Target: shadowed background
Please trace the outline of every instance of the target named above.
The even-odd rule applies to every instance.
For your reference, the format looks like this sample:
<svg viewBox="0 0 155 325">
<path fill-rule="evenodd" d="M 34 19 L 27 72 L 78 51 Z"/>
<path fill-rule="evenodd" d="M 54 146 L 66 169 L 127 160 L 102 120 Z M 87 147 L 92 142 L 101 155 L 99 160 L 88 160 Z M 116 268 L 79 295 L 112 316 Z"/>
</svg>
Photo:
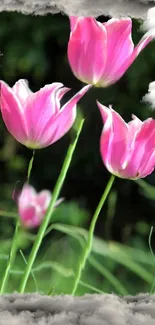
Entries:
<svg viewBox="0 0 155 325">
<path fill-rule="evenodd" d="M 126 121 L 130 121 L 132 112 L 143 120 L 151 115 L 155 118 L 155 114 L 147 104 L 142 101 L 142 97 L 147 93 L 149 83 L 155 79 L 155 43 L 152 42 L 140 55 L 121 80 L 114 85 L 106 89 L 91 89 L 78 105 L 78 110 L 85 118 L 85 123 L 61 196 L 65 197 L 65 201 L 54 213 L 52 222 L 64 223 L 64 228 L 52 231 L 45 240 L 35 265 L 38 291 L 60 293 L 70 293 L 73 277 L 81 250 L 81 242 L 74 237 L 78 234 L 77 226 L 88 229 L 91 217 L 110 176 L 102 163 L 99 151 L 99 140 L 102 128 L 102 123 L 99 111 L 96 104 L 96 99 L 108 106 L 110 104 L 121 114 Z M 155 263 L 149 249 L 148 240 L 151 227 L 154 223 L 155 217 L 155 189 L 142 183 L 138 184 L 132 181 L 117 179 L 108 200 L 101 213 L 96 229 L 96 237 L 93 248 L 93 253 L 85 271 L 77 293 L 92 292 L 94 287 L 105 292 L 127 293 L 134 294 L 141 291 L 150 291 L 153 284 Z M 1 52 L 0 63 L 0 78 L 6 81 L 11 86 L 20 78 L 28 79 L 30 87 L 34 92 L 50 82 L 60 81 L 73 89 L 65 96 L 66 100 L 83 86 L 73 75 L 68 64 L 66 53 L 69 34 L 69 21 L 67 17 L 61 14 L 41 16 L 30 16 L 17 13 L 0 13 L 0 48 Z M 8 133 L 1 119 L 0 121 L 0 169 L 0 209 L 4 211 L 16 211 L 16 207 L 11 198 L 14 187 L 20 188 L 26 179 L 28 163 L 33 153 L 15 141 Z M 66 136 L 50 147 L 36 152 L 31 178 L 31 183 L 39 190 L 46 188 L 52 190 L 54 186 L 70 141 L 74 132 L 74 127 Z M 9 217 L 9 212 L 6 217 L 1 217 L 0 238 L 1 255 L 0 274 L 4 271 L 14 228 L 14 219 Z M 7 292 L 17 288 L 24 263 L 19 253 L 7 290 Z M 36 232 L 26 233 L 22 230 L 19 237 L 19 245 L 27 257 Z M 137 44 L 142 35 L 140 31 L 140 22 L 133 20 L 133 40 Z M 27 291 L 32 291 L 36 290 L 33 278 L 31 276 Z M 146 179 L 148 184 L 155 185 L 155 172 Z M 155 236 L 152 234 L 152 248 L 155 248 Z M 107 21 L 108 17 L 99 16 L 101 22 Z M 68 226 L 73 226 L 72 231 Z M 71 231 L 71 236 L 67 235 Z M 128 246 L 132 247 L 131 251 Z"/>
</svg>

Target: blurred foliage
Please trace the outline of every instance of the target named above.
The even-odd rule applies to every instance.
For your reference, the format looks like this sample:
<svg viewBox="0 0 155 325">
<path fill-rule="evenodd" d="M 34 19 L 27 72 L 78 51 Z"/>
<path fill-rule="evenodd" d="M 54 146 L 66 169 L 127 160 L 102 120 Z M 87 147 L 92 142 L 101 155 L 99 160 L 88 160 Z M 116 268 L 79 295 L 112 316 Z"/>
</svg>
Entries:
<svg viewBox="0 0 155 325">
<path fill-rule="evenodd" d="M 140 55 L 121 80 L 114 85 L 106 89 L 91 89 L 87 95 L 81 100 L 78 110 L 86 119 L 84 127 L 61 195 L 66 199 L 55 211 L 51 221 L 51 230 L 45 239 L 33 269 L 33 273 L 28 283 L 27 291 L 33 291 L 38 290 L 47 294 L 71 293 L 74 274 L 78 264 L 82 248 L 87 237 L 87 230 L 94 210 L 106 185 L 109 175 L 102 163 L 99 151 L 99 140 L 102 128 L 102 124 L 96 103 L 96 99 L 107 105 L 111 104 L 123 117 L 126 121 L 130 121 L 132 112 L 143 120 L 149 116 L 155 117 L 155 114 L 146 103 L 142 102 L 142 97 L 148 92 L 148 84 L 155 79 L 155 42 L 152 42 Z M 151 228 L 154 224 L 155 216 L 155 172 L 144 181 L 140 180 L 136 182 L 117 179 L 113 189 L 100 215 L 97 226 L 92 251 L 82 277 L 77 294 L 81 295 L 86 292 L 113 292 L 123 294 L 151 291 L 154 284 L 155 262 L 150 250 L 148 241 Z M 46 84 L 59 80 L 72 89 L 65 97 L 66 101 L 83 85 L 72 75 L 67 59 L 66 53 L 69 34 L 69 23 L 68 18 L 62 15 L 48 15 L 43 17 L 22 15 L 17 13 L 0 13 L 1 26 L 0 31 L 0 67 L 1 79 L 12 85 L 20 78 L 28 79 L 31 88 L 34 92 Z M 21 188 L 26 179 L 28 163 L 33 153 L 18 143 L 10 136 L 1 119 L 0 126 L 1 137 L 0 142 L 0 216 L 1 220 L 0 235 L 0 278 L 2 277 L 8 256 L 12 238 L 16 216 L 16 206 L 12 199 L 13 190 Z M 31 183 L 39 190 L 46 187 L 52 191 L 58 175 L 74 129 L 67 135 L 51 147 L 36 152 L 31 178 Z M 22 253 L 18 252 L 17 258 L 12 269 L 7 291 L 17 290 L 22 272 L 37 231 L 27 232 L 22 228 L 18 240 Z M 141 24 L 137 21 L 133 21 L 133 37 L 135 44 L 139 41 L 142 35 L 139 28 Z M 155 237 L 152 232 L 151 246 L 155 251 Z M 107 17 L 98 17 L 101 22 L 106 21 Z"/>
</svg>

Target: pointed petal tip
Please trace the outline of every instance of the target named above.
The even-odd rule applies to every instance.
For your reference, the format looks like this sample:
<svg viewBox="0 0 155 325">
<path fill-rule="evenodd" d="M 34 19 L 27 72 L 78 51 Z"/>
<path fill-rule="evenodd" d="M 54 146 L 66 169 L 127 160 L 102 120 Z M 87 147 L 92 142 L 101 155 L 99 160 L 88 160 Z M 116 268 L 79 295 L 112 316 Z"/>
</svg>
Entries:
<svg viewBox="0 0 155 325">
<path fill-rule="evenodd" d="M 103 110 L 108 111 L 110 108 L 110 106 L 108 107 L 102 104 L 97 100 L 96 101 L 96 102 L 100 110 Z"/>
<path fill-rule="evenodd" d="M 28 86 L 29 84 L 28 80 L 26 79 L 18 79 L 20 80 L 16 81 L 15 85 L 19 83 L 23 83 L 21 84 Z"/>
<path fill-rule="evenodd" d="M 130 27 L 131 30 L 132 26 L 132 19 L 129 17 L 125 17 L 123 18 L 112 18 L 107 21 L 108 22 L 106 22 L 102 24 L 106 26 L 104 27 L 111 25 L 116 24 L 117 27 L 119 23 L 119 26 L 124 25 L 124 28 L 126 28 Z"/>
<path fill-rule="evenodd" d="M 93 87 L 93 85 L 91 84 L 87 84 L 89 85 L 84 86 L 81 90 L 85 92 L 89 90 L 89 89 Z"/>
<path fill-rule="evenodd" d="M 83 87 L 79 90 L 80 91 L 76 93 L 73 97 L 73 98 L 77 98 L 77 100 L 80 100 L 81 97 L 85 95 L 90 88 L 92 88 L 93 85 L 87 85 Z"/>
<path fill-rule="evenodd" d="M 115 111 L 114 110 L 112 106 L 112 103 L 110 106 L 109 104 L 109 108 L 111 111 Z"/>
<path fill-rule="evenodd" d="M 76 105 L 79 100 L 83 97 L 92 86 L 93 85 L 87 85 L 85 86 L 76 93 L 66 104 L 65 103 L 61 109 L 62 112 L 62 109 L 67 108 L 68 105 L 71 105 L 72 108 Z"/>
<path fill-rule="evenodd" d="M 104 123 L 105 123 L 109 115 L 110 109 L 106 106 L 102 105 L 99 101 L 96 101 L 101 114 L 102 119 Z"/>
<path fill-rule="evenodd" d="M 0 87 L 2 90 L 2 87 L 9 89 L 11 88 L 5 81 L 1 80 L 0 81 Z"/>
<path fill-rule="evenodd" d="M 132 114 L 131 116 L 133 120 L 135 120 L 142 121 L 134 114 Z"/>
<path fill-rule="evenodd" d="M 135 48 L 134 49 L 133 53 L 132 53 L 130 61 L 130 66 L 133 62 L 146 46 L 152 41 L 153 41 L 153 36 L 149 33 L 151 32 L 147 32 L 142 38 Z"/>
<path fill-rule="evenodd" d="M 123 17 L 121 18 L 112 18 L 107 21 L 107 23 L 116 22 L 121 22 L 119 23 L 124 22 L 122 23 L 127 22 L 132 23 L 132 19 L 129 17 Z"/>
<path fill-rule="evenodd" d="M 65 86 L 64 85 L 64 84 L 60 82 L 54 82 L 50 84 L 46 84 L 45 86 L 41 87 L 39 91 L 43 89 L 49 88 L 58 89 Z"/>
</svg>

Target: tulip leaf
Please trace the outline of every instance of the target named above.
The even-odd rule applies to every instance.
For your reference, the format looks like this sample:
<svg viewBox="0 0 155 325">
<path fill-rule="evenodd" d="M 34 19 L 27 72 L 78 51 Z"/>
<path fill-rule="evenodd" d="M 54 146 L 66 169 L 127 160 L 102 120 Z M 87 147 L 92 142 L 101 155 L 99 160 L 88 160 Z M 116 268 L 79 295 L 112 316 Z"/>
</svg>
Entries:
<svg viewBox="0 0 155 325">
<path fill-rule="evenodd" d="M 33 273 L 42 271 L 43 270 L 48 269 L 52 269 L 60 274 L 64 277 L 69 277 L 74 275 L 74 273 L 72 269 L 69 269 L 64 266 L 58 262 L 56 261 L 46 261 L 46 262 L 39 264 L 32 269 L 32 271 Z M 22 274 L 25 272 L 19 269 L 12 269 L 10 272 L 10 273 L 15 274 Z"/>
<path fill-rule="evenodd" d="M 120 250 L 119 249 L 114 243 L 106 243 L 102 240 L 94 236 L 92 251 L 93 252 L 99 255 L 105 256 L 122 265 L 128 269 L 147 282 L 152 284 L 154 278 L 152 273 L 149 272 L 138 263 L 133 260 L 128 254 Z M 88 231 L 84 230 L 86 229 L 71 226 L 61 225 L 55 224 L 55 227 L 53 224 L 53 229 L 56 229 L 62 232 L 64 232 L 68 234 L 77 238 L 78 235 L 82 236 L 86 240 L 88 235 Z"/>
</svg>

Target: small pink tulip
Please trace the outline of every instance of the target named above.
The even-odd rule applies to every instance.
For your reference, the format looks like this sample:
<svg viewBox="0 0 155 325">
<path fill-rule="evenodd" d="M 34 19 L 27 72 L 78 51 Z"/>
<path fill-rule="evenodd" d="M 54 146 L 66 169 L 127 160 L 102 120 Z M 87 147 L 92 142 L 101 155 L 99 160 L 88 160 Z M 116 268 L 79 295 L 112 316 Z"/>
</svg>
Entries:
<svg viewBox="0 0 155 325">
<path fill-rule="evenodd" d="M 130 18 L 118 19 L 111 18 L 107 23 L 101 23 L 95 20 L 95 18 L 89 17 L 70 17 L 71 32 L 68 44 L 68 59 L 73 72 L 76 77 L 85 83 L 94 85 L 98 87 L 106 87 L 114 83 L 121 78 L 139 54 L 153 38 L 149 35 L 144 35 L 144 36 L 135 48 L 131 38 L 132 21 Z"/>
<path fill-rule="evenodd" d="M 133 120 L 128 123 L 126 123 L 119 114 L 110 107 L 110 109 L 102 105 L 98 102 L 98 106 L 100 110 L 104 124 L 103 130 L 101 135 L 100 144 L 100 150 L 103 161 L 109 172 L 121 178 L 134 179 L 143 178 L 152 173 L 155 167 L 155 120 L 151 118 L 148 119 L 143 122 L 135 116 L 132 116 Z"/>
<path fill-rule="evenodd" d="M 41 223 L 44 217 L 49 205 L 52 196 L 50 192 L 51 191 L 46 190 L 40 191 L 42 192 L 37 193 L 33 187 L 27 184 L 25 184 L 17 200 L 18 210 L 19 216 L 24 227 L 29 228 L 33 228 L 38 227 Z M 60 199 L 56 202 L 55 207 L 63 200 L 63 199 Z"/>
<path fill-rule="evenodd" d="M 87 91 L 90 86 L 84 87 L 64 105 L 60 108 L 60 101 L 65 93 L 69 91 L 69 88 L 62 87 L 63 83 L 54 83 L 47 85 L 34 93 L 29 89 L 28 84 L 25 80 L 19 80 L 11 89 L 5 82 L 1 81 L 1 93 L 0 100 L 2 116 L 5 124 L 8 130 L 16 139 L 18 141 L 28 147 L 34 149 L 39 149 L 51 145 L 65 135 L 71 129 L 76 117 L 76 104 Z"/>
</svg>

